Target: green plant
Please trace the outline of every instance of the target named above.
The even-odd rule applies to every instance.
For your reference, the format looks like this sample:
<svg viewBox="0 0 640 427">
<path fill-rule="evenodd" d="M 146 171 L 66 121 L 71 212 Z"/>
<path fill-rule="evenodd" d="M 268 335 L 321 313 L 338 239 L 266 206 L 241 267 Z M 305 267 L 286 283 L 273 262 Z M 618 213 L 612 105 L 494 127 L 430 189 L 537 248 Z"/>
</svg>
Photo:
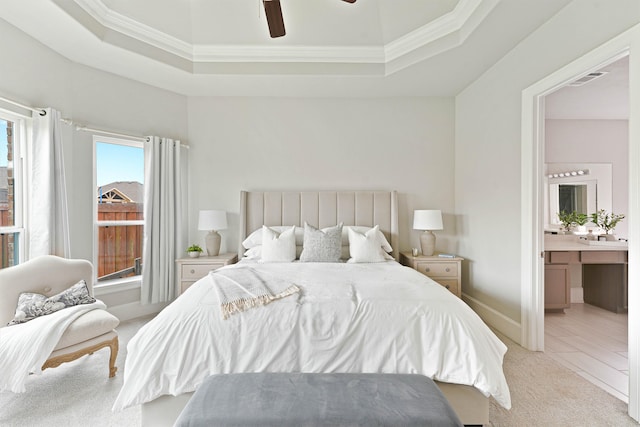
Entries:
<svg viewBox="0 0 640 427">
<path fill-rule="evenodd" d="M 186 252 L 203 252 L 203 250 L 200 246 L 196 244 L 193 244 L 187 248 Z"/>
<path fill-rule="evenodd" d="M 562 211 L 557 214 L 559 219 L 562 224 L 565 231 L 570 231 L 575 221 L 575 212 L 568 212 Z"/>
<path fill-rule="evenodd" d="M 589 220 L 589 216 L 587 214 L 574 212 L 574 223 L 577 225 L 582 226 L 586 224 Z"/>
<path fill-rule="evenodd" d="M 625 218 L 625 215 L 621 214 L 607 213 L 603 208 L 594 213 L 591 214 L 591 221 L 595 224 L 600 228 L 604 230 L 606 234 L 609 234 L 616 226 L 621 220 Z"/>
<path fill-rule="evenodd" d="M 578 213 L 577 211 L 569 212 L 563 211 L 557 214 L 560 221 L 563 225 L 563 229 L 567 231 L 571 231 L 571 228 L 575 225 L 582 226 L 586 224 L 589 220 L 589 215 L 582 213 Z"/>
</svg>

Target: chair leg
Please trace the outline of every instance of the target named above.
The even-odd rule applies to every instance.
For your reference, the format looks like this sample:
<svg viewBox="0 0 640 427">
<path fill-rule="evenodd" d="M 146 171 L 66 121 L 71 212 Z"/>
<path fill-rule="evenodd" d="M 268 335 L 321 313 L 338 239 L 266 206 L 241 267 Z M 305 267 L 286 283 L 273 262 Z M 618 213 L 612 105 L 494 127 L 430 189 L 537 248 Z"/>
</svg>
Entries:
<svg viewBox="0 0 640 427">
<path fill-rule="evenodd" d="M 109 372 L 109 378 L 115 377 L 117 369 L 115 365 L 116 360 L 119 348 L 119 343 L 117 335 L 109 344 L 110 349 Z"/>
<path fill-rule="evenodd" d="M 56 367 L 63 363 L 75 360 L 83 356 L 92 354 L 96 351 L 106 347 L 110 347 L 109 374 L 109 379 L 115 376 L 117 369 L 115 365 L 119 347 L 119 343 L 117 335 L 111 340 L 98 343 L 88 348 L 81 349 L 75 352 L 61 355 L 46 360 L 42 367 L 42 370 L 49 368 Z"/>
</svg>

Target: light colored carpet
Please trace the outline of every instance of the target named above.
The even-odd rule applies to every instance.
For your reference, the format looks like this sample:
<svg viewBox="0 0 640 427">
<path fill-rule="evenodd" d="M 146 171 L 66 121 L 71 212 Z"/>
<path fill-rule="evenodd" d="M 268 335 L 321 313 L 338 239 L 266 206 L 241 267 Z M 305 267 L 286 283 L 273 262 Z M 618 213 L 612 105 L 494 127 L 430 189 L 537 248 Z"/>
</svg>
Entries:
<svg viewBox="0 0 640 427">
<path fill-rule="evenodd" d="M 509 349 L 505 358 L 504 367 L 512 398 L 512 409 L 508 411 L 499 406 L 495 401 L 491 399 L 490 412 L 491 426 L 637 426 L 634 420 L 627 415 L 627 404 L 614 397 L 558 363 L 543 353 L 528 351 L 498 333 L 499 338 L 507 345 Z"/>
<path fill-rule="evenodd" d="M 53 369 L 44 370 L 43 375 L 29 377 L 26 394 L 0 393 L 0 427 L 59 427 L 110 426 L 117 427 L 140 426 L 140 410 L 138 406 L 118 413 L 111 412 L 111 407 L 122 384 L 126 343 L 149 318 L 124 322 L 119 326 L 120 348 L 117 364 L 119 371 L 114 379 L 107 378 L 108 350 L 104 349 L 91 355 Z M 627 405 L 556 362 L 543 353 L 529 352 L 503 336 L 499 335 L 509 348 L 505 361 L 505 371 L 511 392 L 513 407 L 508 412 L 492 401 L 490 409 L 491 426 L 638 426 L 626 413 Z"/>
<path fill-rule="evenodd" d="M 0 392 L 0 426 L 5 427 L 95 427 L 124 427 L 141 425 L 140 407 L 135 407 L 113 414 L 111 407 L 123 383 L 124 362 L 126 355 L 126 344 L 142 325 L 151 319 L 147 317 L 122 323 L 118 328 L 120 346 L 116 364 L 118 371 L 113 379 L 108 378 L 108 361 L 110 352 L 107 348 L 99 350 L 92 355 L 83 357 L 72 362 L 62 364 L 58 367 L 44 370 L 42 375 L 33 375 L 26 381 L 27 393 L 17 394 L 9 392 Z"/>
</svg>

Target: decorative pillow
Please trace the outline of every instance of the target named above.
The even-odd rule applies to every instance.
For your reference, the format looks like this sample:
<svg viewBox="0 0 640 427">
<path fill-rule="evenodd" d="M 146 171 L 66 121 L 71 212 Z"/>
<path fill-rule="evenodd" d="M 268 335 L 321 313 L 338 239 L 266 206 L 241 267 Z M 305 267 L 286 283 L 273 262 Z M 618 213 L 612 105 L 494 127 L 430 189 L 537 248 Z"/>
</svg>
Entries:
<svg viewBox="0 0 640 427">
<path fill-rule="evenodd" d="M 291 226 L 288 230 L 283 231 L 280 233 L 266 226 L 263 226 L 262 231 L 262 242 L 261 259 L 265 262 L 292 262 L 296 257 L 295 226 Z"/>
<path fill-rule="evenodd" d="M 364 234 L 357 232 L 351 228 L 348 229 L 350 256 L 349 262 L 362 263 L 366 263 L 385 262 L 391 258 L 382 248 L 379 236 L 379 228 L 377 224 L 376 226 L 368 231 Z"/>
<path fill-rule="evenodd" d="M 335 226 L 320 230 L 310 225 L 305 222 L 303 250 L 300 256 L 300 261 L 305 262 L 339 262 L 341 255 L 342 239 L 341 241 L 342 231 L 342 223 Z"/>
<path fill-rule="evenodd" d="M 96 301 L 89 293 L 85 280 L 81 280 L 69 288 L 57 294 L 50 297 L 41 294 L 33 293 L 20 293 L 14 318 L 7 325 L 9 326 L 27 322 L 37 317 L 50 314 L 62 309 L 76 305 L 92 303 Z"/>
<path fill-rule="evenodd" d="M 349 246 L 350 243 L 348 231 L 351 229 L 363 235 L 375 227 L 361 226 L 344 226 L 342 234 L 342 246 Z M 374 226 L 378 228 L 378 237 L 380 240 L 381 245 L 385 252 L 389 253 L 393 250 L 391 246 L 387 240 L 383 232 L 379 230 L 379 225 Z"/>
<path fill-rule="evenodd" d="M 253 232 L 243 240 L 242 244 L 245 249 L 250 249 L 262 245 L 262 237 L 263 229 L 259 228 Z M 295 226 L 296 246 L 303 246 L 303 240 L 304 228 Z M 271 229 L 279 233 L 281 233 L 291 228 L 293 226 L 267 226 Z"/>
<path fill-rule="evenodd" d="M 246 250 L 243 256 L 243 259 L 252 260 L 260 260 L 262 257 L 262 245 L 259 245 L 247 250 Z M 300 246 L 296 245 L 296 259 L 298 259 L 302 252 L 303 247 L 301 244 Z M 347 256 L 345 259 L 349 258 L 347 250 Z M 348 249 L 348 245 L 346 248 Z"/>
<path fill-rule="evenodd" d="M 261 258 L 262 252 L 262 246 L 260 245 L 246 250 L 243 255 L 243 259 L 252 259 L 256 260 Z"/>
</svg>

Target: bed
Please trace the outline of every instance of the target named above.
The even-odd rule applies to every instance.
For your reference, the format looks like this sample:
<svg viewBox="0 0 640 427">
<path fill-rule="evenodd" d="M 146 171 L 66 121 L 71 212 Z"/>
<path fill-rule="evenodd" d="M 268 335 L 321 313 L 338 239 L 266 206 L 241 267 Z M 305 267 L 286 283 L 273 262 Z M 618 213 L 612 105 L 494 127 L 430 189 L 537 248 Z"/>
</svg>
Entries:
<svg viewBox="0 0 640 427">
<path fill-rule="evenodd" d="M 425 375 L 435 380 L 464 424 L 488 424 L 489 397 L 493 396 L 503 407 L 510 408 L 509 390 L 501 367 L 506 347 L 467 305 L 427 277 L 392 260 L 377 263 L 317 262 L 263 263 L 249 258 L 222 268 L 227 270 L 254 269 L 267 277 L 281 277 L 300 286 L 301 291 L 270 304 L 222 319 L 218 297 L 209 275 L 197 282 L 139 331 L 129 344 L 122 389 L 114 405 L 114 411 L 142 403 L 142 425 L 172 425 L 194 390 L 210 374 L 245 372 L 411 373 Z M 391 258 L 398 259 L 398 224 L 397 193 L 388 191 L 312 192 L 241 192 L 240 231 L 242 241 L 264 226 L 303 226 L 305 222 L 321 228 L 331 227 L 341 223 L 345 226 L 378 227 L 391 246 Z M 239 255 L 245 255 L 245 248 L 240 248 Z"/>
</svg>

